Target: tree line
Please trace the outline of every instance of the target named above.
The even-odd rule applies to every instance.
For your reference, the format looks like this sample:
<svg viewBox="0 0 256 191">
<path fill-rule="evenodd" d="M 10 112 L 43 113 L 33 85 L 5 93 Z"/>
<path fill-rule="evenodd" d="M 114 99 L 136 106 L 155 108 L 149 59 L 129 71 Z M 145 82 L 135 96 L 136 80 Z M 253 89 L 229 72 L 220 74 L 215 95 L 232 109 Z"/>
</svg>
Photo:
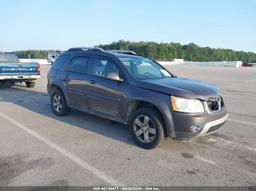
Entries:
<svg viewBox="0 0 256 191">
<path fill-rule="evenodd" d="M 20 58 L 31 58 L 35 59 L 33 58 L 38 59 L 47 59 L 47 56 L 49 51 L 45 50 L 22 50 L 20 51 L 16 51 L 15 54 Z"/>
<path fill-rule="evenodd" d="M 205 47 L 201 47 L 193 43 L 185 45 L 181 45 L 180 43 L 167 43 L 145 42 L 133 42 L 120 40 L 120 41 L 107 44 L 101 44 L 97 46 L 102 48 L 105 50 L 131 50 L 135 52 L 139 55 L 149 57 L 153 59 L 160 60 L 172 60 L 176 58 L 183 59 L 189 61 L 235 61 L 252 62 L 256 62 L 256 53 L 250 52 L 240 51 L 236 51 L 229 49 L 225 49 Z M 43 50 L 27 50 L 23 51 L 19 51 L 15 52 L 19 58 L 29 58 L 27 57 L 33 58 L 46 59 L 49 51 Z"/>
<path fill-rule="evenodd" d="M 98 46 L 106 50 L 117 50 L 122 49 L 135 51 L 139 55 L 146 56 L 154 59 L 163 60 L 172 60 L 176 58 L 183 59 L 189 61 L 238 61 L 249 62 L 256 61 L 256 53 L 250 52 L 239 51 L 235 51 L 230 49 L 225 49 L 205 47 L 201 47 L 193 43 L 185 45 L 181 45 L 180 43 L 167 43 L 145 42 L 137 42 L 121 41 L 117 41 L 119 42 L 114 42 L 110 44 L 104 45 L 100 45 Z"/>
</svg>

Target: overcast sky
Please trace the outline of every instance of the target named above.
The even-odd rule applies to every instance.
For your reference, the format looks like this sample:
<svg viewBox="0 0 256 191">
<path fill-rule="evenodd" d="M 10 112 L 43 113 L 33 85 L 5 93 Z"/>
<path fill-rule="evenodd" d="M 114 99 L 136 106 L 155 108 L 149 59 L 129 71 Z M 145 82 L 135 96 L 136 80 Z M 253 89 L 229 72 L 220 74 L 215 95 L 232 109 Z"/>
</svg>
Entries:
<svg viewBox="0 0 256 191">
<path fill-rule="evenodd" d="M 0 16 L 1 20 L 0 29 L 0 50 L 5 51 L 9 51 L 29 49 L 59 49 L 64 50 L 70 47 L 83 46 L 92 46 L 101 43 L 108 43 L 122 39 L 132 41 L 178 42 L 182 44 L 186 44 L 192 42 L 202 46 L 209 46 L 215 48 L 229 48 L 237 50 L 251 51 L 256 52 L 256 0 L 0 0 Z"/>
</svg>

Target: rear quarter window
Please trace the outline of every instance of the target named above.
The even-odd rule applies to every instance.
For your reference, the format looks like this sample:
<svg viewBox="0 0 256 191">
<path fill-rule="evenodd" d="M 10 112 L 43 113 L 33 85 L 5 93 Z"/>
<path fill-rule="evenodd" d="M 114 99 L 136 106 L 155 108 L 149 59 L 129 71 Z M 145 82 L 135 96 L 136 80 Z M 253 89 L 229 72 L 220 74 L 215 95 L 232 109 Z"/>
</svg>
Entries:
<svg viewBox="0 0 256 191">
<path fill-rule="evenodd" d="M 57 69 L 64 70 L 65 68 L 65 66 L 70 57 L 70 55 L 68 54 L 63 54 L 59 56 L 53 64 L 53 66 L 51 66 L 55 69 Z"/>
<path fill-rule="evenodd" d="M 68 71 L 71 72 L 76 73 L 87 74 L 88 67 L 89 61 L 90 63 L 90 59 L 89 57 L 79 56 L 77 57 L 72 58 L 72 59 L 69 65 Z"/>
</svg>

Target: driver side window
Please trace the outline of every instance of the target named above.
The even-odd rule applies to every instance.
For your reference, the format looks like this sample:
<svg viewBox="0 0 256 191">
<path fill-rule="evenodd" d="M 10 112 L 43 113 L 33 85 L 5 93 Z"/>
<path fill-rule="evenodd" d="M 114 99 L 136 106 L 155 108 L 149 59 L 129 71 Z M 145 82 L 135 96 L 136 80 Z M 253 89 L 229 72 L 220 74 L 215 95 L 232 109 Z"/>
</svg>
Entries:
<svg viewBox="0 0 256 191">
<path fill-rule="evenodd" d="M 93 65 L 92 74 L 92 75 L 105 78 L 108 78 L 108 75 L 111 73 L 116 73 L 120 74 L 120 72 L 118 68 L 115 63 L 114 63 L 108 59 L 102 58 L 95 58 Z"/>
</svg>

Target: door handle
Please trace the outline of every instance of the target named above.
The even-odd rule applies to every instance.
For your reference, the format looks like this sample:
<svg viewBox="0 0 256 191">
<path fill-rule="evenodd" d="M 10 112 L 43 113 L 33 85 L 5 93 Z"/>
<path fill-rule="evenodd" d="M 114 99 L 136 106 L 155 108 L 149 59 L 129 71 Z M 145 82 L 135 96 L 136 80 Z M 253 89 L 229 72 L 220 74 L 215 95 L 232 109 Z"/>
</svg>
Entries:
<svg viewBox="0 0 256 191">
<path fill-rule="evenodd" d="M 94 84 L 96 83 L 95 80 L 90 80 L 89 83 L 93 85 Z"/>
<path fill-rule="evenodd" d="M 66 81 L 66 82 L 70 80 L 70 79 L 68 75 L 69 74 L 65 74 L 64 81 Z"/>
</svg>

